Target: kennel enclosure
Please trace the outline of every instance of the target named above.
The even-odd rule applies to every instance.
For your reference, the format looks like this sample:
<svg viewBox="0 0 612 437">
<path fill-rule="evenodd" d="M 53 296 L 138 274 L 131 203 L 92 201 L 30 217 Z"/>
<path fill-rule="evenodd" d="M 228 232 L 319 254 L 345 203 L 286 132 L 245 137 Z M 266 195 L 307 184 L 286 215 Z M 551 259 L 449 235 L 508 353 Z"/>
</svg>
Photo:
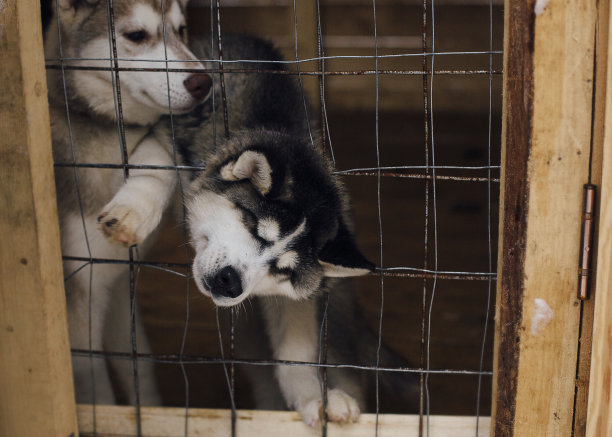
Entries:
<svg viewBox="0 0 612 437">
<path fill-rule="evenodd" d="M 501 176 L 500 242 L 499 246 L 491 435 L 606 435 L 612 432 L 609 401 L 610 383 L 610 279 L 612 211 L 611 206 L 612 162 L 611 127 L 612 95 L 608 90 L 609 12 L 609 2 L 548 1 L 510 2 L 505 3 L 504 88 Z M 0 435 L 89 435 L 95 419 L 98 435 L 138 435 L 134 407 L 97 407 L 94 417 L 89 407 L 74 405 L 54 185 L 38 1 L 5 1 L 0 4 L 0 28 L 3 89 L 0 100 L 2 143 L 2 206 L 0 211 L 2 236 L 0 350 Z M 584 183 L 598 186 L 591 299 L 583 300 L 576 298 Z M 240 435 L 309 434 L 294 412 L 237 411 Z M 374 435 L 377 421 L 379 435 L 418 435 L 419 417 L 412 415 L 363 415 L 360 423 L 352 428 L 329 424 L 328 435 Z M 143 435 L 184 435 L 185 409 L 140 408 Z M 189 409 L 188 435 L 230 435 L 231 412 Z M 471 417 L 439 417 L 431 415 L 430 435 L 475 435 L 475 419 Z M 314 43 L 317 39 L 317 10 L 312 7 L 299 14 L 300 28 Z M 299 57 L 317 58 L 316 44 L 304 44 Z M 320 92 L 318 80 L 304 83 L 314 97 Z M 481 436 L 487 419 L 480 419 Z M 286 12 L 293 25 L 290 6 Z"/>
</svg>

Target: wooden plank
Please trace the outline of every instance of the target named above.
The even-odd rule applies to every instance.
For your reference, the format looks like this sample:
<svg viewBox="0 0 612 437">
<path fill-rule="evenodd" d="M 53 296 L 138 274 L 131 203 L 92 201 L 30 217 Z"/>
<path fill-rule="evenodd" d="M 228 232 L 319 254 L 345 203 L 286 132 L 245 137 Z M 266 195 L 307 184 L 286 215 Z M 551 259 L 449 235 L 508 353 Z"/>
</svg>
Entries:
<svg viewBox="0 0 612 437">
<path fill-rule="evenodd" d="M 291 6 L 293 0 L 223 0 L 223 7 L 251 7 L 256 6 L 260 7 L 273 6 Z M 503 5 L 503 0 L 436 0 L 436 6 L 447 5 L 473 5 L 488 6 L 490 2 L 494 5 Z M 377 0 L 377 4 L 398 6 L 399 5 L 413 5 L 422 6 L 421 0 Z M 361 4 L 371 5 L 371 0 L 326 0 L 325 4 L 353 6 Z M 190 5 L 201 7 L 210 7 L 210 0 L 191 0 Z"/>
<path fill-rule="evenodd" d="M 321 434 L 321 430 L 307 427 L 296 412 L 249 410 L 237 410 L 237 432 L 241 437 L 280 436 L 305 437 L 315 437 Z M 183 437 L 185 433 L 185 408 L 146 407 L 141 409 L 142 436 L 147 437 Z M 98 437 L 125 437 L 137 435 L 134 408 L 117 406 L 96 406 L 96 432 Z M 225 437 L 231 434 L 231 411 L 218 409 L 188 409 L 188 436 Z M 429 437 L 471 437 L 475 435 L 476 418 L 469 416 L 431 416 Z M 384 414 L 379 416 L 378 436 L 383 437 L 401 436 L 406 437 L 418 437 L 418 415 L 400 415 Z M 375 435 L 376 414 L 362 414 L 358 423 L 342 425 L 331 423 L 328 428 L 328 437 L 370 437 Z M 82 436 L 93 435 L 93 409 L 91 405 L 78 405 L 79 430 Z M 488 433 L 489 417 L 481 417 L 479 427 L 483 432 Z"/>
<path fill-rule="evenodd" d="M 0 214 L 0 234 L 3 240 L 0 261 L 0 436 L 73 436 L 77 434 L 76 419 L 66 315 L 51 147 L 51 141 L 42 43 L 39 0 L 4 0 L 0 7 L 0 80 L 3 85 L 0 94 Z"/>
<path fill-rule="evenodd" d="M 510 2 L 506 3 L 507 19 L 504 137 L 504 176 L 500 256 L 496 329 L 498 336 L 496 347 L 495 436 L 552 435 L 570 435 L 572 427 L 580 311 L 580 305 L 576 298 L 576 279 L 583 184 L 587 181 L 591 120 L 595 9 L 595 2 L 549 2 L 543 10 L 536 8 L 536 2 Z"/>
<path fill-rule="evenodd" d="M 596 30 L 596 66 L 594 88 L 593 133 L 592 166 L 591 183 L 601 187 L 602 179 L 602 156 L 605 137 L 606 115 L 606 102 L 608 91 L 608 62 L 610 6 L 608 1 L 598 2 L 598 20 Z M 591 298 L 581 303 L 582 307 L 582 321 L 579 350 L 576 386 L 576 392 L 573 435 L 577 437 L 582 437 L 586 435 L 592 347 L 593 325 L 595 303 L 597 299 L 596 279 L 591 280 Z M 592 277 L 595 276 L 597 261 L 597 244 L 598 236 L 597 229 L 594 237 L 593 270 Z M 600 197 L 596 202 L 596 215 L 600 201 Z M 601 191 L 597 194 L 601 195 Z"/>
<path fill-rule="evenodd" d="M 491 436 L 505 437 L 513 435 L 516 402 L 519 338 L 522 319 L 522 302 L 527 212 L 525 201 L 528 192 L 527 177 L 527 161 L 531 144 L 531 121 L 533 109 L 532 89 L 533 83 L 533 55 L 529 45 L 533 39 L 533 2 L 516 2 L 506 0 L 505 7 L 504 68 L 501 173 L 499 242 L 498 247 L 498 273 L 496 306 L 491 420 L 494 424 L 491 428 Z"/>
<path fill-rule="evenodd" d="M 597 161 L 602 163 L 602 178 L 599 202 L 599 215 L 598 224 L 599 234 L 596 258 L 597 262 L 595 286 L 595 302 L 589 388 L 588 395 L 588 413 L 586 419 L 586 437 L 596 437 L 612 434 L 612 405 L 610 401 L 610 394 L 612 390 L 612 366 L 611 362 L 612 350 L 612 297 L 610 293 L 612 289 L 612 131 L 612 92 L 608 86 L 605 90 L 605 107 L 601 108 L 599 114 L 605 119 L 599 125 L 603 134 L 603 147 L 601 159 Z M 610 37 L 609 33 L 604 36 L 607 43 L 607 57 L 601 61 L 607 66 L 602 82 L 608 84 L 612 73 L 610 62 L 612 62 Z M 612 18 L 608 9 L 607 21 L 608 29 Z"/>
<path fill-rule="evenodd" d="M 594 33 L 597 16 L 596 2 L 551 2 L 542 10 L 535 7 L 534 78 L 532 142 L 528 167 L 529 192 L 523 302 L 515 427 L 515 435 L 570 435 L 572 427 L 578 342 L 580 323 L 580 304 L 576 298 L 577 278 L 577 262 L 579 255 L 583 184 L 587 182 L 590 153 L 594 54 Z"/>
</svg>

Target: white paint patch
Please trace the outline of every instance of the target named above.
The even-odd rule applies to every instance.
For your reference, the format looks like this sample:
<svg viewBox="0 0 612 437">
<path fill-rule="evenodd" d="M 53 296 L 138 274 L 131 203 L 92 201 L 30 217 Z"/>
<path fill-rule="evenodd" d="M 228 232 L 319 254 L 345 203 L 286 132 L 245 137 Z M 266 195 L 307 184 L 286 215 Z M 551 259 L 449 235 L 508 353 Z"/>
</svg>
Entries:
<svg viewBox="0 0 612 437">
<path fill-rule="evenodd" d="M 282 269 L 286 268 L 291 269 L 296 269 L 298 262 L 298 256 L 297 252 L 293 251 L 288 251 L 280 256 L 277 261 L 276 266 L 278 269 Z"/>
<path fill-rule="evenodd" d="M 531 326 L 531 333 L 535 335 L 540 334 L 543 330 L 552 320 L 554 316 L 554 311 L 550 307 L 545 300 L 537 298 L 534 301 L 535 305 L 535 309 L 532 317 Z"/>
<path fill-rule="evenodd" d="M 258 236 L 269 242 L 273 242 L 278 240 L 280 235 L 280 228 L 278 223 L 274 220 L 270 218 L 264 218 L 259 221 L 257 229 Z"/>
<path fill-rule="evenodd" d="M 537 15 L 541 15 L 545 10 L 550 0 L 536 0 L 535 6 L 534 9 L 534 13 Z"/>
</svg>

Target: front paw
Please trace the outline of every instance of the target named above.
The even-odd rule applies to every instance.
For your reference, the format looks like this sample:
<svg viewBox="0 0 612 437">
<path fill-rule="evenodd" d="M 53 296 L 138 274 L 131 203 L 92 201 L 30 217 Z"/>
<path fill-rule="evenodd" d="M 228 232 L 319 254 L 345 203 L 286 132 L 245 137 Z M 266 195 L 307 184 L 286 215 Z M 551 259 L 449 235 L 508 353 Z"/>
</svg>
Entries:
<svg viewBox="0 0 612 437">
<path fill-rule="evenodd" d="M 148 234 L 146 227 L 146 222 L 137 211 L 128 206 L 111 202 L 104 208 L 102 213 L 97 218 L 101 230 L 110 242 L 121 244 L 127 247 L 132 245 L 141 243 Z"/>
<path fill-rule="evenodd" d="M 360 410 L 358 404 L 353 398 L 340 389 L 333 389 L 328 392 L 327 407 L 327 412 L 329 421 L 341 423 L 355 422 L 359 420 Z M 322 401 L 319 397 L 305 402 L 298 410 L 304 422 L 311 427 L 318 427 L 321 423 L 323 418 Z"/>
</svg>

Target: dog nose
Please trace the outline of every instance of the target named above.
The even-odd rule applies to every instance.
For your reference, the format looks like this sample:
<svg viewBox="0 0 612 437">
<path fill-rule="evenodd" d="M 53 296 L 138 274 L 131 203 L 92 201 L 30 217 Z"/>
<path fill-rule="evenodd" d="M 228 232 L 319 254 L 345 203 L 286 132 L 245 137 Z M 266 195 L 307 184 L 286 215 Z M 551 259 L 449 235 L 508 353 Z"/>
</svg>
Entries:
<svg viewBox="0 0 612 437">
<path fill-rule="evenodd" d="M 210 282 L 211 289 L 211 293 L 216 296 L 230 297 L 233 298 L 238 297 L 242 292 L 241 280 L 239 275 L 232 267 L 228 266 L 217 272 Z"/>
<path fill-rule="evenodd" d="M 207 74 L 201 73 L 194 73 L 189 76 L 183 83 L 188 92 L 192 95 L 192 97 L 198 100 L 202 100 L 207 96 L 212 85 L 212 81 L 211 77 Z"/>
</svg>

